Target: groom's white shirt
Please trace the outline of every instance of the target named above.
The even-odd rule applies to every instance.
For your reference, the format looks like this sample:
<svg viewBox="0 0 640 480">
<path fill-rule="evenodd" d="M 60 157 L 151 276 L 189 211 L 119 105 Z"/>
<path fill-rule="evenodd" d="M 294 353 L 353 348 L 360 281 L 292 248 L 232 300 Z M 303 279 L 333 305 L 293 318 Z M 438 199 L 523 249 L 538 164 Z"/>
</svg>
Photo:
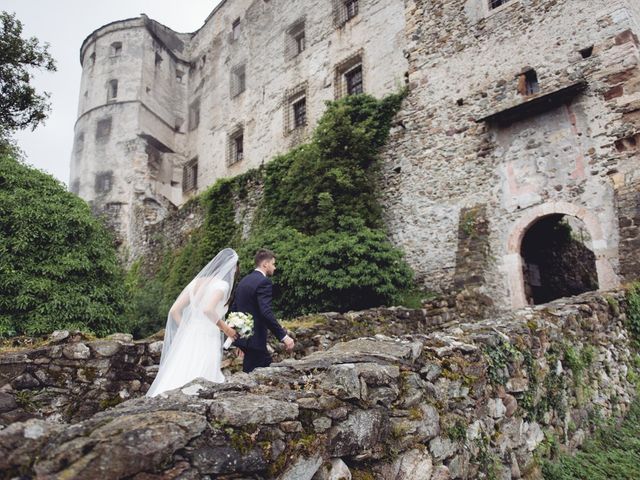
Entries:
<svg viewBox="0 0 640 480">
<path fill-rule="evenodd" d="M 257 268 L 253 270 L 260 272 L 263 276 L 267 277 L 266 273 L 261 270 L 258 268 Z M 290 338 L 289 335 L 287 335 L 280 341 L 283 342 L 287 339 Z"/>
</svg>

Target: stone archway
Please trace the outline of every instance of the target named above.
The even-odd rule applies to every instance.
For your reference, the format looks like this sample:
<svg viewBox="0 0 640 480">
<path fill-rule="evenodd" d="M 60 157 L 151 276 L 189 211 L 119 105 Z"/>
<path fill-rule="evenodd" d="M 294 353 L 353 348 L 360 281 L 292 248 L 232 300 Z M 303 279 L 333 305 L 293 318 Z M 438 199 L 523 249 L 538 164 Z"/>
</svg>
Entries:
<svg viewBox="0 0 640 480">
<path fill-rule="evenodd" d="M 595 257 L 591 243 L 590 236 L 582 221 L 574 217 L 561 214 L 552 214 L 540 218 L 531 224 L 523 236 L 520 249 L 523 265 L 524 287 L 527 304 L 542 304 L 559 298 L 572 296 L 589 291 L 598 290 L 598 284 Z"/>
<path fill-rule="evenodd" d="M 591 240 L 591 249 L 595 257 L 595 266 L 597 274 L 597 281 L 599 289 L 605 290 L 618 286 L 619 282 L 607 253 L 607 243 L 604 237 L 602 228 L 596 217 L 584 208 L 565 202 L 554 202 L 537 206 L 530 209 L 518 220 L 511 230 L 507 243 L 506 254 L 504 258 L 504 268 L 507 278 L 511 303 L 512 308 L 519 308 L 528 304 L 525 288 L 524 265 L 521 253 L 523 239 L 531 227 L 542 218 L 554 215 L 564 215 L 575 217 L 583 222 L 585 228 L 588 232 Z"/>
</svg>

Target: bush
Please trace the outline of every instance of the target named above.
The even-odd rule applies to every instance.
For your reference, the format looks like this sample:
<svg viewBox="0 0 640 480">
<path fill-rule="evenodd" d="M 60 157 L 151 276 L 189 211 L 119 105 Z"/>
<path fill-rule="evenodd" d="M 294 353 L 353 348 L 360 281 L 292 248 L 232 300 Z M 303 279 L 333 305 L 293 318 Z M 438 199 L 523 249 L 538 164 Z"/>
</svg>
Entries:
<svg viewBox="0 0 640 480">
<path fill-rule="evenodd" d="M 0 152 L 0 336 L 45 334 L 57 329 L 82 329 L 98 334 L 107 334 L 120 329 L 124 302 L 124 289 L 122 283 L 122 271 L 118 263 L 112 238 L 99 221 L 93 217 L 87 204 L 76 196 L 66 191 L 63 185 L 49 175 L 29 167 L 18 161 L 8 148 Z"/>
<path fill-rule="evenodd" d="M 242 261 L 241 268 L 246 273 L 253 269 L 252 262 L 256 249 L 266 247 L 275 251 L 278 258 L 278 269 L 274 278 L 274 306 L 278 314 L 289 317 L 318 311 L 360 309 L 395 302 L 410 287 L 412 275 L 399 250 L 392 246 L 383 227 L 380 207 L 376 195 L 378 153 L 387 138 L 393 116 L 398 109 L 404 95 L 400 93 L 379 100 L 367 95 L 356 95 L 328 104 L 311 141 L 275 158 L 264 167 L 233 178 L 220 180 L 199 197 L 206 214 L 204 225 L 195 232 L 179 252 L 167 252 L 163 268 L 153 281 L 161 283 L 156 300 L 139 293 L 134 294 L 141 313 L 132 312 L 139 333 L 164 325 L 166 311 L 185 285 L 222 248 L 229 246 L 237 250 Z M 239 225 L 235 223 L 235 205 L 257 181 L 264 183 L 264 197 L 258 208 L 248 240 L 241 239 Z M 154 305 L 162 305 L 162 311 L 148 316 Z"/>
<path fill-rule="evenodd" d="M 314 235 L 306 235 L 290 227 L 270 228 L 250 239 L 239 252 L 242 259 L 243 272 L 253 268 L 252 260 L 255 251 L 266 244 L 278 254 L 277 269 L 274 278 L 274 307 L 282 315 L 289 317 L 322 311 L 342 311 L 365 308 L 394 302 L 402 291 L 410 287 L 411 273 L 400 252 L 391 245 L 383 231 L 362 226 L 352 231 L 328 231 Z"/>
</svg>

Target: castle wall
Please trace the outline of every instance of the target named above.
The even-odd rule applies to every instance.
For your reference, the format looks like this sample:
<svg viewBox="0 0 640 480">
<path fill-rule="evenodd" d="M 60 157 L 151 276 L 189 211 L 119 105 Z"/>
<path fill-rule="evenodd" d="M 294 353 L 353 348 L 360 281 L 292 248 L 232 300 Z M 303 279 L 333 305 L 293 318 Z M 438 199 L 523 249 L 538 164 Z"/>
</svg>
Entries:
<svg viewBox="0 0 640 480">
<path fill-rule="evenodd" d="M 404 19 L 402 2 L 362 1 L 357 16 L 340 28 L 334 25 L 330 0 L 265 2 L 244 0 L 224 3 L 203 28 L 194 36 L 190 56 L 195 66 L 189 78 L 189 102 L 200 101 L 200 125 L 190 133 L 186 150 L 189 158 L 199 157 L 198 186 L 211 185 L 217 178 L 237 175 L 268 161 L 277 154 L 287 150 L 307 137 L 324 110 L 324 102 L 336 98 L 335 69 L 340 62 L 361 51 L 365 91 L 379 97 L 402 87 L 407 64 L 402 54 Z M 307 126 L 290 132 L 285 117 L 291 106 L 288 95 L 296 91 L 306 96 Z M 288 29 L 298 21 L 304 21 L 306 49 L 294 58 L 286 52 Z M 244 129 L 244 159 L 228 167 L 230 137 L 239 127 Z M 232 97 L 232 71 L 242 64 L 245 68 L 246 91 Z M 238 40 L 232 40 L 232 25 L 236 17 L 240 19 Z"/>
<path fill-rule="evenodd" d="M 358 15 L 343 24 L 335 24 L 335 1 L 234 1 L 221 2 L 198 32 L 180 35 L 145 17 L 110 24 L 93 33 L 83 45 L 83 86 L 76 134 L 91 130 L 98 117 L 114 110 L 125 112 L 112 141 L 102 146 L 86 133 L 84 147 L 72 164 L 72 188 L 101 211 L 108 213 L 132 259 L 149 254 L 148 227 L 166 218 L 168 214 L 221 177 L 231 177 L 258 166 L 307 139 L 324 109 L 324 102 L 344 94 L 344 73 L 361 62 L 364 91 L 380 97 L 409 82 L 410 90 L 384 153 L 380 190 L 391 240 L 404 250 L 422 285 L 437 292 L 474 286 L 506 308 L 526 304 L 520 242 L 527 229 L 542 216 L 558 213 L 578 218 L 587 226 L 588 246 L 595 254 L 600 288 L 605 289 L 640 275 L 633 257 L 638 239 L 637 204 L 640 89 L 638 37 L 639 6 L 631 1 L 602 2 L 511 0 L 493 10 L 485 0 L 458 0 L 436 3 L 424 0 L 360 1 Z M 91 192 L 97 176 L 106 168 L 117 172 L 114 194 L 98 196 Z M 116 38 L 125 46 L 119 59 L 106 58 L 89 69 L 86 58 L 94 51 L 100 56 Z M 306 97 L 306 125 L 292 129 L 292 101 Z M 306 47 L 300 54 L 292 53 L 292 34 L 303 21 Z M 197 161 L 196 189 L 184 192 L 185 165 Z M 118 103 L 106 105 L 106 81 L 119 76 Z M 243 159 L 234 162 L 233 137 L 242 132 Z M 154 230 L 183 231 L 170 218 Z M 245 90 L 237 89 L 239 67 L 244 67 Z M 536 81 L 526 90 L 530 70 L 534 70 Z M 119 210 L 107 205 L 120 202 Z"/>
<path fill-rule="evenodd" d="M 407 29 L 411 92 L 386 151 L 384 172 L 386 217 L 393 240 L 407 252 L 408 259 L 428 288 L 442 291 L 453 287 L 457 266 L 465 261 L 457 248 L 462 209 L 480 206 L 487 211 L 489 251 L 484 259 L 484 289 L 505 306 L 518 306 L 524 303 L 519 242 L 523 233 L 538 217 L 558 212 L 576 216 L 588 224 L 599 267 L 600 288 L 610 288 L 618 284 L 618 224 L 611 175 L 617 173 L 629 179 L 637 162 L 636 153 L 623 159 L 613 145 L 624 123 L 620 110 L 637 102 L 638 90 L 633 80 L 621 96 L 610 98 L 610 78 L 624 72 L 637 79 L 638 49 L 634 36 L 622 32 L 636 28 L 628 3 L 582 2 L 511 1 L 489 13 L 473 0 L 438 3 L 423 1 L 407 1 Z M 539 93 L 527 96 L 518 93 L 520 74 L 531 68 L 538 74 Z M 523 111 L 525 102 L 536 97 L 551 105 L 544 111 Z M 593 53 L 585 58 L 579 51 L 592 45 Z M 580 92 L 579 81 L 587 83 Z"/>
<path fill-rule="evenodd" d="M 359 3 L 358 14 L 348 21 L 336 23 L 336 3 L 328 0 L 272 2 L 238 0 L 220 3 L 201 29 L 192 34 L 178 34 L 144 16 L 107 25 L 97 30 L 87 38 L 81 50 L 83 73 L 76 137 L 91 127 L 91 109 L 110 111 L 123 102 L 133 102 L 130 108 L 137 109 L 138 115 L 115 121 L 125 129 L 102 152 L 92 137 L 85 134 L 84 144 L 90 144 L 80 156 L 74 154 L 71 178 L 72 189 L 94 205 L 96 212 L 107 214 L 112 225 L 117 225 L 121 241 L 133 258 L 140 255 L 136 240 L 144 236 L 143 228 L 164 218 L 166 214 L 220 178 L 236 175 L 258 166 L 306 139 L 325 108 L 324 102 L 345 94 L 345 72 L 361 63 L 364 91 L 379 96 L 398 90 L 404 85 L 407 62 L 404 56 L 404 7 L 401 1 L 389 2 L 374 0 Z M 114 181 L 128 184 L 116 198 L 95 195 L 91 189 L 99 170 L 107 167 L 117 173 Z M 292 103 L 304 97 L 306 101 L 306 121 L 295 129 Z M 197 161 L 195 188 L 185 188 L 185 166 Z M 297 55 L 293 26 L 304 24 L 305 48 Z M 234 136 L 242 132 L 243 156 L 238 162 L 233 151 Z M 118 98 L 108 98 L 109 80 L 118 80 Z M 239 66 L 244 68 L 244 90 L 237 88 Z M 123 48 L 116 55 L 112 50 L 113 42 L 120 42 Z M 115 202 L 124 204 L 117 212 L 107 204 Z M 237 19 L 240 23 L 234 35 L 232 26 Z"/>
</svg>

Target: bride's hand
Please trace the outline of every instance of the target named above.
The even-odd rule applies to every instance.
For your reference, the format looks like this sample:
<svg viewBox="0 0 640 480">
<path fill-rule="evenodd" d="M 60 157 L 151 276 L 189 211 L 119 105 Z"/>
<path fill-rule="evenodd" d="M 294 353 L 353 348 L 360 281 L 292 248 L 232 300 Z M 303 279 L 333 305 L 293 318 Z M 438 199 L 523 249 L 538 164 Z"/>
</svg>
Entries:
<svg viewBox="0 0 640 480">
<path fill-rule="evenodd" d="M 238 334 L 237 333 L 232 327 L 226 326 L 225 330 L 224 328 L 224 333 L 229 337 L 235 340 L 236 339 L 238 338 Z"/>
</svg>

